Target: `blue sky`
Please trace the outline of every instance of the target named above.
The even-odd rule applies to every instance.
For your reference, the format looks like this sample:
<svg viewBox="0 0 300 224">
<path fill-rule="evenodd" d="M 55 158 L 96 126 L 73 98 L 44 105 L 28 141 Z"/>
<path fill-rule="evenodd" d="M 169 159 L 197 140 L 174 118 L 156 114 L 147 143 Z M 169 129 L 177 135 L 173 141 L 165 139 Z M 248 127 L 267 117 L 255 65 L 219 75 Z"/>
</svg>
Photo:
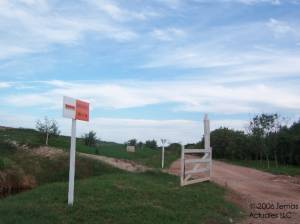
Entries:
<svg viewBox="0 0 300 224">
<path fill-rule="evenodd" d="M 209 113 L 213 127 L 226 126 L 237 129 L 245 129 L 245 125 L 254 114 L 276 112 L 292 120 L 299 119 L 300 110 L 300 0 L 154 0 L 150 1 L 134 0 L 111 0 L 53 1 L 41 0 L 0 0 L 0 125 L 19 127 L 34 127 L 35 120 L 46 116 L 57 120 L 64 134 L 70 134 L 70 120 L 62 118 L 62 96 L 65 95 L 89 101 L 92 107 L 90 123 L 79 122 L 78 135 L 90 130 L 95 130 L 101 139 L 122 142 L 132 138 L 141 140 L 166 138 L 171 142 L 190 142 L 200 140 L 202 133 L 202 120 L 204 113 Z"/>
</svg>

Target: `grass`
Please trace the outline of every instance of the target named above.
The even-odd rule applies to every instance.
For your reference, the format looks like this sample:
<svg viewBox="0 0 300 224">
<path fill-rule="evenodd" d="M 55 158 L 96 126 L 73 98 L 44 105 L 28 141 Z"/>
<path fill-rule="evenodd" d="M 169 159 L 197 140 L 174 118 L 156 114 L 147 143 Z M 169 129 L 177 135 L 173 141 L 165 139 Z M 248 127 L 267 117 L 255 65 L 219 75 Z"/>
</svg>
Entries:
<svg viewBox="0 0 300 224">
<path fill-rule="evenodd" d="M 68 181 L 69 162 L 69 158 L 67 154 L 61 155 L 51 158 L 42 157 L 31 153 L 25 150 L 18 150 L 7 143 L 0 142 L 0 171 L 5 172 L 10 174 L 10 176 L 16 179 L 25 175 L 29 175 L 32 176 L 38 185 L 59 181 Z M 93 160 L 85 159 L 87 158 L 77 157 L 76 160 L 76 178 L 79 179 L 94 176 L 100 175 L 104 173 L 111 172 L 115 172 L 118 170 L 111 167 Z M 0 179 L 0 183 L 4 180 Z"/>
<path fill-rule="evenodd" d="M 253 168 L 278 175 L 286 175 L 295 176 L 300 175 L 300 168 L 299 166 L 285 165 L 278 165 L 278 167 L 276 167 L 276 165 L 274 161 L 270 161 L 270 165 L 269 169 L 267 166 L 267 162 L 266 161 L 252 160 L 229 160 L 225 159 L 227 160 L 221 160 L 223 161 L 237 165 L 244 166 L 248 167 Z"/>
<path fill-rule="evenodd" d="M 77 157 L 76 164 L 75 203 L 73 207 L 67 207 L 67 191 L 68 169 L 69 162 L 67 154 L 51 158 L 47 158 L 35 155 L 26 150 L 18 149 L 11 144 L 7 143 L 7 139 L 31 146 L 36 147 L 43 144 L 43 140 L 36 131 L 25 129 L 0 130 L 0 173 L 8 171 L 11 176 L 12 169 L 18 175 L 29 175 L 34 176 L 38 184 L 35 189 L 6 197 L 0 200 L 0 223 L 10 224 L 15 223 L 21 224 L 50 223 L 125 223 L 200 223 L 209 224 L 213 223 L 226 224 L 238 220 L 242 217 L 241 211 L 231 203 L 225 200 L 225 190 L 212 183 L 206 183 L 185 187 L 180 187 L 178 177 L 173 176 L 159 172 L 150 172 L 139 174 L 128 173 L 116 169 L 97 161 Z M 154 167 L 160 167 L 160 150 L 141 149 L 134 153 L 126 153 L 124 145 L 107 142 L 103 142 L 99 149 L 88 147 L 83 144 L 79 138 L 77 150 L 82 152 L 91 153 L 132 160 Z M 68 149 L 69 145 L 69 138 L 63 136 L 50 139 L 50 145 L 61 148 Z M 166 151 L 167 164 L 178 157 L 178 153 Z"/>
<path fill-rule="evenodd" d="M 220 224 L 230 223 L 230 219 L 236 220 L 241 217 L 240 211 L 230 203 L 224 200 L 225 191 L 221 188 L 211 183 L 207 183 L 186 187 L 179 187 L 177 178 L 166 174 L 151 172 L 140 174 L 121 172 L 111 173 L 97 177 L 76 181 L 75 186 L 75 205 L 71 208 L 67 206 L 67 183 L 55 183 L 42 186 L 30 191 L 13 196 L 8 197 L 0 201 L 0 223 L 10 224 L 15 223 L 22 224 L 28 223 L 32 224 L 39 223 L 112 223 L 116 224 L 120 223 L 124 224 L 128 223 L 170 223 L 174 224 L 179 223 L 216 223 Z"/>
<path fill-rule="evenodd" d="M 84 145 L 83 139 L 77 137 L 77 144 L 76 148 L 78 152 L 101 155 L 111 157 L 122 159 L 132 160 L 144 165 L 156 168 L 161 168 L 161 151 L 157 149 L 148 149 L 150 148 L 137 149 L 135 153 L 130 153 L 126 151 L 125 145 L 112 142 L 100 141 L 100 147 L 91 147 Z M 10 128 L 3 130 L 0 129 L 0 142 L 6 141 L 8 140 L 15 141 L 22 145 L 22 144 L 27 145 L 31 147 L 36 147 L 44 145 L 44 138 L 37 131 L 30 129 L 19 129 Z M 60 148 L 68 151 L 70 146 L 70 137 L 64 136 L 53 136 L 49 138 L 49 146 Z M 174 161 L 180 157 L 179 152 L 166 150 L 165 153 L 165 167 L 167 167 Z"/>
</svg>

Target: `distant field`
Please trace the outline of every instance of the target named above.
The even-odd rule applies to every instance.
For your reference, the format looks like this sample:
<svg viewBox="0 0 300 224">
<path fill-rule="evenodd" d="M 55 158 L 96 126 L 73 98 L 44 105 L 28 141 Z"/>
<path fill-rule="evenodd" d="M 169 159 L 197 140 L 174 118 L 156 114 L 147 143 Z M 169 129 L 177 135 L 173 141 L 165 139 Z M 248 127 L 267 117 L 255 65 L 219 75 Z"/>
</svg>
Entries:
<svg viewBox="0 0 300 224">
<path fill-rule="evenodd" d="M 300 175 L 300 166 L 284 165 L 278 165 L 278 167 L 276 167 L 276 165 L 274 161 L 270 161 L 270 166 L 268 169 L 266 161 L 250 160 L 221 160 L 223 161 L 237 165 L 245 166 L 248 167 L 253 168 L 267 172 L 269 172 L 275 174 L 280 174 L 285 175 L 296 176 Z"/>
<path fill-rule="evenodd" d="M 100 146 L 98 147 L 91 147 L 84 145 L 82 138 L 77 138 L 77 151 L 91 154 L 95 154 L 122 159 L 132 160 L 147 166 L 157 168 L 161 168 L 161 151 L 157 149 L 148 149 L 150 148 L 137 149 L 135 153 L 128 153 L 126 150 L 125 145 L 111 142 L 107 142 L 101 141 Z M 37 147 L 44 144 L 44 140 L 42 136 L 37 131 L 30 129 L 11 129 L 1 130 L 0 128 L 0 141 L 4 141 L 8 139 L 16 141 L 20 144 L 24 144 L 33 147 Z M 64 136 L 59 136 L 57 137 L 50 137 L 49 142 L 49 146 L 60 148 L 68 151 L 70 146 L 70 137 Z M 180 156 L 180 152 L 170 151 L 166 150 L 165 155 L 165 167 L 167 167 Z"/>
<path fill-rule="evenodd" d="M 123 172 L 117 173 L 107 173 L 107 175 L 76 181 L 75 186 L 75 204 L 73 208 L 67 208 L 67 183 L 59 183 L 49 184 L 35 189 L 31 191 L 26 192 L 0 200 L 0 223 L 10 224 L 14 223 L 23 224 L 28 223 L 32 224 L 75 223 L 112 223 L 116 224 L 147 223 L 164 223 L 180 224 L 187 223 L 191 224 L 196 223 L 210 224 L 211 223 L 225 224 L 235 221 L 241 217 L 240 210 L 228 202 L 224 201 L 224 190 L 212 183 L 206 183 L 182 188 L 179 186 L 177 178 L 168 174 L 156 173 L 151 172 L 142 174 L 135 174 Z"/>
</svg>

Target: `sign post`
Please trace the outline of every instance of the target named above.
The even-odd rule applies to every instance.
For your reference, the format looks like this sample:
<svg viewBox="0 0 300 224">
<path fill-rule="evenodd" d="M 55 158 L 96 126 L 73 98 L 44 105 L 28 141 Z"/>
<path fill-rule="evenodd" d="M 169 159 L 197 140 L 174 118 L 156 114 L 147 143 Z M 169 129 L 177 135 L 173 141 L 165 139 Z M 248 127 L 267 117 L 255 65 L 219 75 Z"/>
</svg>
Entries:
<svg viewBox="0 0 300 224">
<path fill-rule="evenodd" d="M 76 145 L 76 120 L 74 119 L 72 119 L 72 123 L 71 138 L 70 157 L 69 176 L 68 196 L 68 205 L 73 205 L 74 197 L 74 188 L 75 170 L 75 163 Z"/>
<path fill-rule="evenodd" d="M 70 118 L 72 119 L 71 137 L 70 158 L 69 176 L 68 197 L 68 205 L 72 207 L 74 200 L 74 187 L 75 171 L 75 167 L 76 145 L 76 120 L 90 121 L 89 120 L 89 103 L 79 100 L 64 96 L 63 101 L 63 117 Z"/>
<path fill-rule="evenodd" d="M 162 168 L 164 168 L 164 161 L 165 147 L 164 149 L 165 145 L 165 144 L 167 140 L 165 139 L 161 139 L 162 145 Z"/>
</svg>

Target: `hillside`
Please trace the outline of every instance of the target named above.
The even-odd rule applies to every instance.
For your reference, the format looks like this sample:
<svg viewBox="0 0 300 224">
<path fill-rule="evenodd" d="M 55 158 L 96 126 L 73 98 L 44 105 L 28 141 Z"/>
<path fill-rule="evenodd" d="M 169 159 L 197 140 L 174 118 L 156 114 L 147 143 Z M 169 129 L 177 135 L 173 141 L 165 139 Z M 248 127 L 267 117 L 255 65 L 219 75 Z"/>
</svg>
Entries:
<svg viewBox="0 0 300 224">
<path fill-rule="evenodd" d="M 177 177 L 159 172 L 149 172 L 136 174 L 122 171 L 103 164 L 97 161 L 87 159 L 77 156 L 76 165 L 75 200 L 74 208 L 67 207 L 68 152 L 59 149 L 40 146 L 43 142 L 38 133 L 33 130 L 23 129 L 1 129 L 0 148 L 0 159 L 1 163 L 0 176 L 1 186 L 22 187 L 24 177 L 30 177 L 31 183 L 27 189 L 19 189 L 19 191 L 28 190 L 24 192 L 8 196 L 0 200 L 0 224 L 55 223 L 208 223 L 232 223 L 241 218 L 242 214 L 239 209 L 225 199 L 225 190 L 212 183 L 205 183 L 183 188 L 179 186 L 179 181 Z M 68 147 L 68 137 L 59 137 L 50 139 L 50 144 Z M 121 150 L 121 144 L 107 143 L 111 150 Z M 82 145 L 79 140 L 79 150 L 96 150 Z"/>
<path fill-rule="evenodd" d="M 132 160 L 148 166 L 156 168 L 160 168 L 161 164 L 161 154 L 160 150 L 155 150 L 147 148 L 140 149 L 138 148 L 135 153 L 128 153 L 124 144 L 120 144 L 112 142 L 101 141 L 96 147 L 91 147 L 84 145 L 84 142 L 82 138 L 77 138 L 77 144 L 76 149 L 78 152 L 82 152 L 92 154 L 96 154 L 111 157 L 122 159 Z M 2 127 L 0 130 L 0 141 L 18 142 L 19 145 L 25 145 L 32 148 L 41 146 L 45 144 L 44 137 L 40 133 L 33 129 L 13 128 Z M 70 146 L 70 137 L 66 136 L 51 136 L 49 140 L 49 146 L 59 148 L 68 151 Z M 165 166 L 167 167 L 181 155 L 178 151 L 172 151 L 166 150 L 165 155 Z"/>
</svg>

